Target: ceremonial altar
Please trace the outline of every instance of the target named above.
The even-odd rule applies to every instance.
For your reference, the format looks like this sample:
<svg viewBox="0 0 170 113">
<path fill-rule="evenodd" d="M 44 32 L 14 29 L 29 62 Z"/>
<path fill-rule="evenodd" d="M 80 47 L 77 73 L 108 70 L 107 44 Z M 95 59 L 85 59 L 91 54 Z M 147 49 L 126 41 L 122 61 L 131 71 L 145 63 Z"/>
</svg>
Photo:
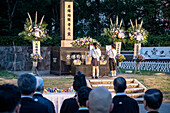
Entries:
<svg viewBox="0 0 170 113">
<path fill-rule="evenodd" d="M 68 47 L 52 47 L 51 54 L 51 69 L 50 73 L 58 75 L 69 74 L 75 75 L 79 71 L 81 71 L 81 73 L 86 75 L 89 76 L 91 75 L 91 64 L 89 64 L 87 62 L 89 50 L 88 48 L 84 48 Z M 108 62 L 105 64 L 101 64 L 100 67 L 100 75 L 108 74 L 109 72 Z M 105 47 L 101 47 L 101 57 L 106 60 L 107 60 L 106 49 Z M 82 62 L 80 64 L 76 64 L 72 63 L 77 59 Z M 91 61 L 89 62 L 91 63 Z"/>
</svg>

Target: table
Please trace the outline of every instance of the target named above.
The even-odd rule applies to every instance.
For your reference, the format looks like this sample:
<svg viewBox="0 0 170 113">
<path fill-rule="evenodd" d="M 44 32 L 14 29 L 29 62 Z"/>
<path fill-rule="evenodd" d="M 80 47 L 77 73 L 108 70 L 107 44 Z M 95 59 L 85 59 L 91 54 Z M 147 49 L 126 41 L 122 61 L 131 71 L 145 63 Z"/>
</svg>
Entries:
<svg viewBox="0 0 170 113">
<path fill-rule="evenodd" d="M 52 102 L 53 102 L 53 105 L 54 103 L 56 113 L 60 113 L 60 109 L 62 104 L 65 99 L 72 97 L 76 94 L 74 93 L 44 93 L 43 96 L 48 99 Z"/>
<path fill-rule="evenodd" d="M 62 104 L 65 99 L 73 97 L 75 94 L 76 93 L 44 93 L 43 96 L 53 102 L 53 105 L 54 103 L 56 113 L 60 113 L 60 109 Z M 115 93 L 112 93 L 112 99 L 115 95 Z"/>
</svg>

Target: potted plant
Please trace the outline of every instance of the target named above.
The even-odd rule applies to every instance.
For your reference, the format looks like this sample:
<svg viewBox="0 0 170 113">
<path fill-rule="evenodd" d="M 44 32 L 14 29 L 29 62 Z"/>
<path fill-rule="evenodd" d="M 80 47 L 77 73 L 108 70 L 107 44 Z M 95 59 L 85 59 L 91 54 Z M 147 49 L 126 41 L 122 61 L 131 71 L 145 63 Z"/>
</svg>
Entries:
<svg viewBox="0 0 170 113">
<path fill-rule="evenodd" d="M 37 53 L 33 53 L 29 56 L 31 56 L 31 60 L 33 61 L 33 67 L 37 67 L 37 64 L 39 61 L 40 63 L 43 58 L 42 56 Z"/>
<path fill-rule="evenodd" d="M 118 61 L 118 66 L 120 67 L 121 66 L 121 62 L 125 60 L 126 59 L 124 55 L 120 54 L 117 54 L 115 58 L 116 58 L 116 61 Z"/>
</svg>

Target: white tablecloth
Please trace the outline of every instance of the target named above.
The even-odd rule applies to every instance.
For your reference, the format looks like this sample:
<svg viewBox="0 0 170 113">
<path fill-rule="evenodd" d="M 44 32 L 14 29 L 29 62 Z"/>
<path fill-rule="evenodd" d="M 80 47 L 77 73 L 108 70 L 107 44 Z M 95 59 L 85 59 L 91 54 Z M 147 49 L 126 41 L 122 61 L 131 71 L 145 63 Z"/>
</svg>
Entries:
<svg viewBox="0 0 170 113">
<path fill-rule="evenodd" d="M 60 109 L 62 104 L 65 99 L 72 97 L 76 94 L 74 93 L 44 93 L 43 96 L 50 100 L 51 101 L 52 101 L 55 107 L 55 109 L 56 113 L 60 113 Z"/>
<path fill-rule="evenodd" d="M 52 101 L 55 107 L 55 109 L 56 113 L 60 113 L 60 109 L 62 104 L 65 99 L 72 97 L 76 94 L 74 93 L 44 93 L 43 96 L 50 100 L 51 101 Z M 112 93 L 112 97 L 116 96 L 115 95 L 115 93 Z"/>
</svg>

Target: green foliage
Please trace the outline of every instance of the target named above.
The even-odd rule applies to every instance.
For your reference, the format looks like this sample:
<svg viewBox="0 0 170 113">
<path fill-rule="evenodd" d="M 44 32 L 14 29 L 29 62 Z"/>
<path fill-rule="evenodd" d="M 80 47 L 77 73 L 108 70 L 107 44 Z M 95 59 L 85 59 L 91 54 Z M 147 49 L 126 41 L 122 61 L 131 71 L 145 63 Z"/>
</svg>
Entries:
<svg viewBox="0 0 170 113">
<path fill-rule="evenodd" d="M 14 45 L 17 46 L 32 46 L 32 42 L 28 41 L 29 40 L 24 40 L 22 37 L 18 36 L 0 36 L 0 46 L 13 46 L 13 41 L 14 43 Z M 50 36 L 53 38 L 50 40 L 45 41 L 41 43 L 41 46 L 60 46 L 60 37 L 55 35 Z"/>
<path fill-rule="evenodd" d="M 16 36 L 0 36 L 0 46 L 13 46 L 13 42 L 15 46 L 31 46 L 31 42 L 28 41 L 23 39 L 22 37 Z"/>
<path fill-rule="evenodd" d="M 1 71 L 0 74 L 0 78 L 9 79 L 14 79 L 18 77 L 18 75 L 12 73 L 7 71 Z"/>
<path fill-rule="evenodd" d="M 73 27 L 74 37 L 90 36 L 94 38 L 99 41 L 102 46 L 113 43 L 113 40 L 104 36 L 101 36 L 104 28 L 108 28 L 110 25 L 110 17 L 112 20 L 116 20 L 116 16 L 119 16 L 119 22 L 121 17 L 123 20 L 122 26 L 127 30 L 130 26 L 129 18 L 134 22 L 135 18 L 139 21 L 143 20 L 143 27 L 151 34 L 148 38 L 148 43 L 141 45 L 144 46 L 168 46 L 170 45 L 169 41 L 168 36 L 163 35 L 165 31 L 164 19 L 169 19 L 168 1 L 166 0 L 122 0 L 92 0 L 94 1 L 88 0 L 74 0 L 73 4 L 74 4 L 73 22 L 74 26 Z M 14 11 L 14 15 L 12 21 L 12 29 L 10 32 L 9 27 L 8 6 L 6 0 L 2 0 L 0 6 L 0 46 L 9 46 L 13 45 L 13 41 L 17 45 L 27 46 L 31 46 L 31 42 L 24 40 L 16 35 L 25 29 L 24 28 L 25 18 L 27 18 L 27 11 L 30 15 L 34 15 L 36 11 L 38 12 L 38 17 L 45 15 L 44 21 L 48 24 L 47 28 L 49 31 L 49 35 L 54 38 L 41 43 L 42 46 L 60 46 L 60 39 L 59 35 L 60 27 L 60 4 L 59 0 L 17 0 L 16 10 Z M 122 50 L 133 50 L 133 44 L 122 43 Z M 11 11 L 12 13 L 13 4 L 11 4 Z M 40 21 L 41 17 L 37 19 Z M 32 18 L 34 22 L 34 16 Z"/>
<path fill-rule="evenodd" d="M 148 43 L 141 46 L 150 47 L 155 47 L 166 46 L 170 46 L 170 36 L 166 35 L 150 35 L 148 38 Z"/>
<path fill-rule="evenodd" d="M 104 35 L 109 38 L 110 38 L 109 41 L 110 39 L 114 42 L 125 42 L 125 29 L 124 28 L 119 26 L 120 25 L 115 26 L 117 25 L 111 25 L 110 28 L 104 28 Z"/>
<path fill-rule="evenodd" d="M 136 26 L 133 28 L 132 26 L 128 28 L 129 37 L 128 42 L 129 43 L 145 43 L 143 44 L 147 43 L 147 38 L 149 34 L 149 32 L 143 28 L 139 26 L 141 25 L 138 24 L 136 28 Z"/>
<path fill-rule="evenodd" d="M 48 34 L 47 36 L 47 31 L 46 26 L 47 28 L 48 24 L 42 23 L 38 23 L 38 24 L 34 22 L 32 24 L 31 20 L 32 21 L 31 19 L 30 22 L 28 18 L 26 18 L 26 23 L 25 21 L 24 28 L 25 30 L 18 34 L 18 35 L 22 37 L 26 40 L 33 41 L 40 41 L 42 42 L 48 40 L 46 39 L 51 39 L 51 38 Z"/>
</svg>

